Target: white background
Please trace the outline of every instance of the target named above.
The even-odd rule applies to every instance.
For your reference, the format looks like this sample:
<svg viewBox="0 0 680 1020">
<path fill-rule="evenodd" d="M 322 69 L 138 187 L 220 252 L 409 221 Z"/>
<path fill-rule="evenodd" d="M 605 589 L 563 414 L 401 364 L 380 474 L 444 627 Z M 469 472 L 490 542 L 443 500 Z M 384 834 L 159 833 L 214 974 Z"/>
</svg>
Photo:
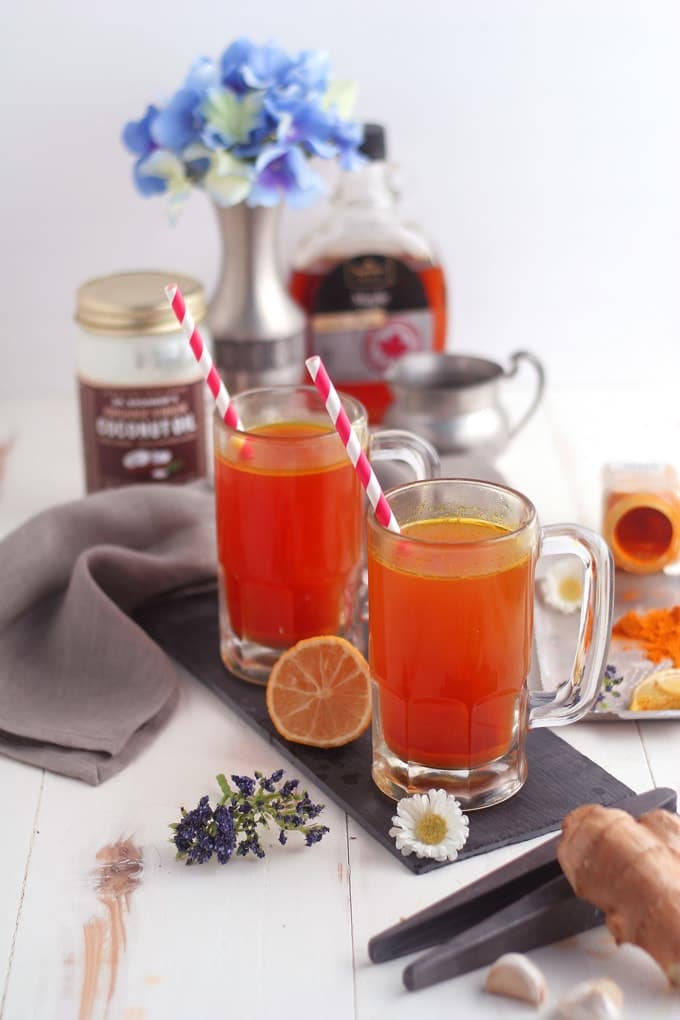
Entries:
<svg viewBox="0 0 680 1020">
<path fill-rule="evenodd" d="M 680 370 L 680 5 L 673 0 L 419 0 L 287 0 L 220 0 L 119 0 L 112 2 L 25 0 L 8 4 L 3 19 L 0 100 L 2 107 L 0 190 L 2 336 L 0 397 L 66 394 L 73 391 L 76 287 L 89 277 L 123 269 L 154 268 L 197 275 L 211 292 L 219 250 L 212 210 L 199 192 L 187 203 L 178 226 L 169 225 L 164 198 L 143 199 L 132 187 L 132 159 L 118 139 L 125 120 L 141 117 L 148 102 L 170 95 L 180 85 L 193 58 L 202 53 L 217 57 L 240 34 L 261 42 L 274 38 L 287 49 L 327 48 L 337 77 L 354 79 L 360 87 L 358 118 L 386 123 L 392 158 L 403 167 L 404 213 L 423 224 L 436 241 L 449 280 L 452 306 L 449 346 L 503 360 L 516 347 L 529 347 L 544 358 L 553 381 L 653 382 Z M 321 204 L 306 213 L 286 212 L 280 258 L 287 265 L 296 240 L 324 211 Z"/>
</svg>

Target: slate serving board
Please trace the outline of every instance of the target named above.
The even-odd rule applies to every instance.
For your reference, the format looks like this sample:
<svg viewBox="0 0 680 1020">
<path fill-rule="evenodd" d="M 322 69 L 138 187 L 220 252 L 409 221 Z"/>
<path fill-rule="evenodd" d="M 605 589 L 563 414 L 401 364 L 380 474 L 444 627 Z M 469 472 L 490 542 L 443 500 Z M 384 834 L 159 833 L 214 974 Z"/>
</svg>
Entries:
<svg viewBox="0 0 680 1020">
<path fill-rule="evenodd" d="M 410 870 L 420 874 L 444 865 L 400 854 L 388 834 L 395 804 L 375 787 L 370 774 L 371 750 L 370 730 L 354 742 L 342 748 L 327 750 L 293 744 L 280 737 L 271 723 L 266 709 L 264 688 L 240 680 L 227 671 L 220 658 L 218 648 L 217 596 L 214 588 L 180 594 L 149 605 L 135 613 L 135 619 L 162 648 L 232 708 L 248 724 L 321 789 Z M 527 747 L 530 774 L 524 788 L 508 802 L 470 814 L 470 836 L 459 860 L 558 829 L 566 812 L 585 802 L 595 801 L 609 806 L 632 794 L 629 788 L 546 729 L 530 732 Z"/>
</svg>

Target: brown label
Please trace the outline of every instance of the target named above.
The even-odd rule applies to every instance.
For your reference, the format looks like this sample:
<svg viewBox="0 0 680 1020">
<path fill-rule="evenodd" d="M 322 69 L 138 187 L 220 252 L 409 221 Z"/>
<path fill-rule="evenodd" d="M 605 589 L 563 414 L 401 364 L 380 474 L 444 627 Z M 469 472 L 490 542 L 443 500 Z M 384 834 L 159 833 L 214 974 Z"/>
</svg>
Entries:
<svg viewBox="0 0 680 1020">
<path fill-rule="evenodd" d="M 203 384 L 200 380 L 189 384 L 147 388 L 96 387 L 80 380 L 79 386 L 87 492 L 141 482 L 186 482 L 206 476 L 206 441 Z"/>
</svg>

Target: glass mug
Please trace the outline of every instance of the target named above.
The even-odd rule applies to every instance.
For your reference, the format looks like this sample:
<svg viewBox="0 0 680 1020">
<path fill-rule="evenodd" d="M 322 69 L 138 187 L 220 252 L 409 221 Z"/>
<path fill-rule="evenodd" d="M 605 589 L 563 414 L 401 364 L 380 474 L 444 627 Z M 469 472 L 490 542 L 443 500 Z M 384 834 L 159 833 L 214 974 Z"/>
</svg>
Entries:
<svg viewBox="0 0 680 1020">
<path fill-rule="evenodd" d="M 525 741 L 529 728 L 561 725 L 581 719 L 595 702 L 607 655 L 612 613 L 613 591 L 611 556 L 601 537 L 574 524 L 539 528 L 535 508 L 523 494 L 496 484 L 460 479 L 440 479 L 403 485 L 386 493 L 402 534 L 391 533 L 370 514 L 367 533 L 368 561 L 369 655 L 373 685 L 372 774 L 379 789 L 394 798 L 436 787 L 454 793 L 465 810 L 483 808 L 506 800 L 521 788 L 527 776 Z M 577 554 L 584 567 L 584 597 L 572 677 L 553 693 L 529 691 L 527 683 L 532 655 L 535 564 L 540 554 Z"/>
<path fill-rule="evenodd" d="M 360 586 L 364 555 L 365 502 L 362 486 L 314 386 L 279 386 L 245 391 L 233 397 L 233 405 L 246 433 L 230 428 L 216 415 L 214 419 L 214 449 L 220 643 L 221 658 L 229 670 L 244 679 L 265 684 L 280 653 L 301 639 L 320 634 L 343 635 L 361 647 Z M 357 400 L 341 394 L 342 403 L 363 448 L 376 458 L 406 462 L 415 478 L 430 478 L 439 472 L 439 461 L 435 449 L 425 440 L 402 430 L 386 430 L 369 435 L 367 412 Z"/>
</svg>

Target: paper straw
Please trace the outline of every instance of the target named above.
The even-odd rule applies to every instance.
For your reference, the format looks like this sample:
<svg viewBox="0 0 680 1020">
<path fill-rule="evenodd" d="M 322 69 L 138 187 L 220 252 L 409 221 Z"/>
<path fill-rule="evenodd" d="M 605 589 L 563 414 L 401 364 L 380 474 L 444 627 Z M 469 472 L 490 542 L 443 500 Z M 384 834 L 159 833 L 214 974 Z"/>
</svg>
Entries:
<svg viewBox="0 0 680 1020">
<path fill-rule="evenodd" d="M 225 424 L 241 431 L 245 431 L 236 413 L 227 390 L 217 372 L 204 341 L 195 323 L 178 286 L 174 284 L 165 287 L 166 297 L 175 315 L 197 361 L 216 403 L 218 411 Z"/>
<path fill-rule="evenodd" d="M 324 403 L 329 416 L 345 447 L 348 457 L 355 468 L 379 522 L 393 532 L 400 533 L 400 528 L 370 464 L 352 427 L 336 390 L 319 356 L 313 356 L 306 359 L 305 363 L 311 377 Z"/>
</svg>

